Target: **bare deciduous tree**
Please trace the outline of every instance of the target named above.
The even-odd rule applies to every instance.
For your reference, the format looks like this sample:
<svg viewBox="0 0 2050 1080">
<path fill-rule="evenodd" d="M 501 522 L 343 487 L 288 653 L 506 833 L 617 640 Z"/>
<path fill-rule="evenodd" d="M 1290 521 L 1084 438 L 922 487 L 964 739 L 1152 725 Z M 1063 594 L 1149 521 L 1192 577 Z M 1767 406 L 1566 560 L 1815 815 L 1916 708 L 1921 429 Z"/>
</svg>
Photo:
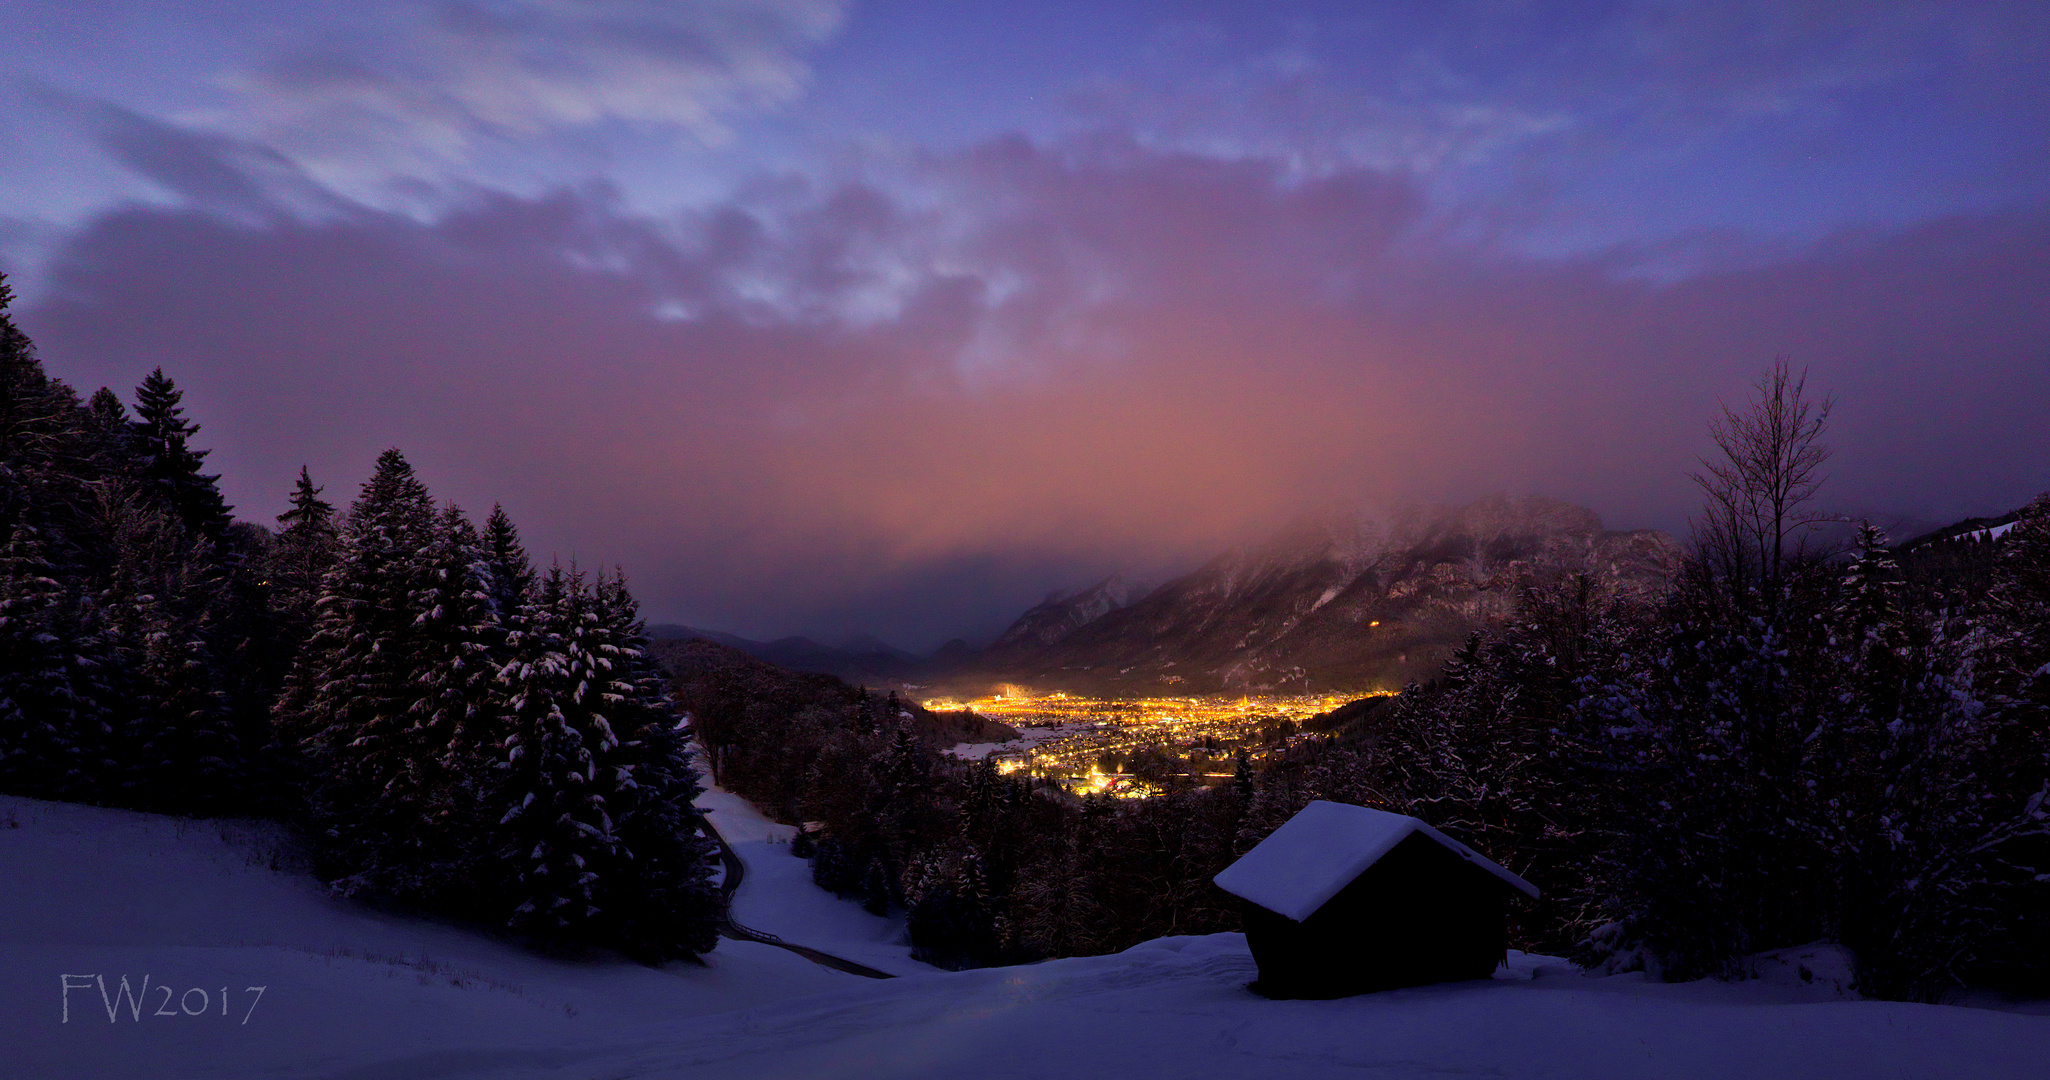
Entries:
<svg viewBox="0 0 2050 1080">
<path fill-rule="evenodd" d="M 1735 588 L 1757 587 L 1767 598 L 1777 593 L 1787 562 L 1802 549 L 1796 536 L 1831 518 L 1811 505 L 1824 479 L 1821 468 L 1831 453 L 1821 440 L 1834 399 L 1812 399 L 1805 393 L 1806 371 L 1795 373 L 1783 356 L 1756 382 L 1751 400 L 1741 412 L 1724 403 L 1721 415 L 1710 420 L 1710 433 L 1723 455 L 1720 460 L 1702 459 L 1703 472 L 1689 474 L 1707 496 L 1701 516 L 1694 522 L 1697 547 L 1710 568 Z"/>
</svg>

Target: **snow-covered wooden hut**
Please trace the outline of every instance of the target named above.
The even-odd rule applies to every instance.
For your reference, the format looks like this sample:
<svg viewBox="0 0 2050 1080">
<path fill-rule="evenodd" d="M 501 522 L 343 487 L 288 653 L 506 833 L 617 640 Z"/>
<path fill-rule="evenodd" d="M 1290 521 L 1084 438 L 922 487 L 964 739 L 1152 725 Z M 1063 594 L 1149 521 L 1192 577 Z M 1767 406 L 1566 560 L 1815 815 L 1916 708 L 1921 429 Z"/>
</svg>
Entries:
<svg viewBox="0 0 2050 1080">
<path fill-rule="evenodd" d="M 1244 929 L 1260 973 L 1254 990 L 1272 997 L 1332 997 L 1434 982 L 1488 977 L 1506 956 L 1508 903 L 1516 892 L 1537 899 L 1537 888 L 1417 818 L 1322 800 L 1313 802 L 1214 878 L 1216 885 L 1244 901 Z"/>
</svg>

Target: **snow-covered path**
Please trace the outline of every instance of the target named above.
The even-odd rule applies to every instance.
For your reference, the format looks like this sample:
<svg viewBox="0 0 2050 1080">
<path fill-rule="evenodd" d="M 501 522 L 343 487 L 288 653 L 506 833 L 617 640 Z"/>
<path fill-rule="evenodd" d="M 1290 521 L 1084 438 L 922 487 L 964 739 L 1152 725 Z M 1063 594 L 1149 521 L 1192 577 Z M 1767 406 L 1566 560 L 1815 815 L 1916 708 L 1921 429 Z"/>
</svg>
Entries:
<svg viewBox="0 0 2050 1080">
<path fill-rule="evenodd" d="M 845 972 L 872 978 L 893 978 L 891 974 L 804 945 L 787 942 L 778 937 L 745 925 L 733 917 L 730 908 L 733 896 L 745 882 L 749 868 L 708 817 L 704 828 L 718 848 L 723 871 L 723 880 L 719 883 L 729 907 L 721 935 L 731 939 L 769 944 L 804 957 L 816 963 Z"/>
<path fill-rule="evenodd" d="M 713 785 L 695 801 L 748 869 L 744 881 L 732 901 L 733 918 L 745 926 L 898 976 L 936 974 L 938 969 L 911 959 L 911 948 L 904 941 L 904 919 L 873 916 L 854 903 L 832 896 L 812 883 L 810 863 L 791 854 L 789 845 L 795 828 L 771 821 L 745 799 Z"/>
</svg>

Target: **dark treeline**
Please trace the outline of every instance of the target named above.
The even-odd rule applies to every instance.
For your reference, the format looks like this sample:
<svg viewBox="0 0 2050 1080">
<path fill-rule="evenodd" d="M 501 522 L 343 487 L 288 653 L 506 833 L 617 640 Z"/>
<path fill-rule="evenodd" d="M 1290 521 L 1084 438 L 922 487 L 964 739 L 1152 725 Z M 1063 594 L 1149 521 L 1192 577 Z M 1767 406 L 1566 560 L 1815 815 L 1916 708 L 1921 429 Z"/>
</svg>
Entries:
<svg viewBox="0 0 2050 1080">
<path fill-rule="evenodd" d="M 1545 899 L 1518 912 L 1515 943 L 1619 971 L 1640 966 L 1666 978 L 1741 977 L 1753 953 L 1821 940 L 1847 947 L 1864 994 L 1930 1001 L 1965 983 L 2041 993 L 2050 971 L 2050 812 L 2050 495 L 2037 499 L 2000 543 L 1944 542 L 1896 552 L 1869 526 L 1847 553 L 1805 551 L 1798 539 L 1813 524 L 1826 410 L 1781 363 L 1759 383 L 1757 399 L 1712 426 L 1724 455 L 1698 477 L 1707 499 L 1689 560 L 1667 594 L 1652 599 L 1611 595 L 1585 577 L 1528 587 L 1513 620 L 1473 636 L 1434 681 L 1324 719 L 1256 773 L 1242 764 L 1232 784 L 1142 800 L 1082 799 L 942 757 L 909 735 L 874 697 L 767 688 L 760 674 L 700 664 L 683 681 L 681 693 L 729 769 L 720 779 L 786 819 L 823 825 L 809 852 L 819 882 L 880 909 L 902 904 L 915 942 L 933 960 L 956 966 L 1111 951 L 1163 934 L 1236 929 L 1237 913 L 1209 877 L 1313 799 L 1328 798 L 1408 812 L 1461 837 L 1545 890 Z"/>
<path fill-rule="evenodd" d="M 277 530 L 231 519 L 172 379 L 155 370 L 135 393 L 134 413 L 106 388 L 85 401 L 45 371 L 31 344 L 5 313 L 11 295 L 0 277 L 0 718 L 0 792 L 194 816 L 269 816 L 297 824 L 317 873 L 341 893 L 508 928 L 539 942 L 602 943 L 653 960 L 709 951 L 723 913 L 709 847 L 690 802 L 701 791 L 679 720 L 624 579 L 556 567 L 536 574 L 508 517 L 496 507 L 481 530 L 455 505 L 439 506 L 398 450 L 387 451 L 347 511 L 337 511 L 303 469 Z"/>
</svg>

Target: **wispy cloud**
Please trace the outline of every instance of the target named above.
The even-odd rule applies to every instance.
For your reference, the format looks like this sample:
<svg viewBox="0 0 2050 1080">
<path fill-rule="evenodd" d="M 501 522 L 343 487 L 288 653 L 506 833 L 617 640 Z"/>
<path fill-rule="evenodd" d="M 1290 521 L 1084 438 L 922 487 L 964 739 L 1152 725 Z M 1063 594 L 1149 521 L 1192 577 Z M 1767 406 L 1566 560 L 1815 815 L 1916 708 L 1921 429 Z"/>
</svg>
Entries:
<svg viewBox="0 0 2050 1080">
<path fill-rule="evenodd" d="M 527 154 L 544 153 L 550 141 L 617 128 L 708 143 L 726 140 L 736 119 L 787 104 L 802 94 L 810 75 L 805 53 L 833 35 L 845 21 L 845 0 L 443 0 L 430 4 L 365 4 L 367 31 L 300 45 L 256 69 L 221 76 L 240 97 L 233 110 L 185 118 L 221 126 L 272 146 L 344 190 L 399 176 L 435 178 L 462 172 L 511 146 Z"/>
</svg>

